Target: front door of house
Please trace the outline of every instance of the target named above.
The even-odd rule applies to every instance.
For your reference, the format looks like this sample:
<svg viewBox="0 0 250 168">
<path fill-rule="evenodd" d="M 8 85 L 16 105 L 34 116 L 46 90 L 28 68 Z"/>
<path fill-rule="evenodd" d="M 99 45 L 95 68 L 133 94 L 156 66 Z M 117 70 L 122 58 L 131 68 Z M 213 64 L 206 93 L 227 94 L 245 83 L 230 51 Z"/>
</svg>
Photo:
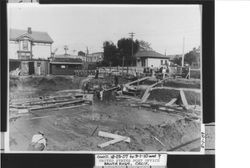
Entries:
<svg viewBox="0 0 250 168">
<path fill-rule="evenodd" d="M 34 66 L 34 62 L 29 62 L 29 75 L 33 75 L 35 71 Z"/>
</svg>

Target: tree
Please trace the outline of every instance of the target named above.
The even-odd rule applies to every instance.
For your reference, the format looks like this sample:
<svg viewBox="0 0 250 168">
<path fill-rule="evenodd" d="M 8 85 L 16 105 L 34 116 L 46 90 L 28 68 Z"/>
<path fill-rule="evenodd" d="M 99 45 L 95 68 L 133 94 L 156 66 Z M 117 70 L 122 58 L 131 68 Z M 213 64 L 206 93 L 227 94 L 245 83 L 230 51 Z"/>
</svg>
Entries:
<svg viewBox="0 0 250 168">
<path fill-rule="evenodd" d="M 176 56 L 175 56 L 172 62 L 175 64 L 179 65 L 180 67 L 182 63 L 182 57 Z"/>
<path fill-rule="evenodd" d="M 191 64 L 195 63 L 199 64 L 200 62 L 200 48 L 193 48 L 193 50 L 189 52 L 184 55 L 184 63 L 186 64 L 193 65 Z"/>
<path fill-rule="evenodd" d="M 147 51 L 151 51 L 154 49 L 151 48 L 151 44 L 145 41 L 141 40 L 139 41 L 140 49 L 141 50 Z"/>
<path fill-rule="evenodd" d="M 85 56 L 85 53 L 83 51 L 79 51 L 78 54 L 78 56 Z"/>
<path fill-rule="evenodd" d="M 117 66 L 119 63 L 118 54 L 119 56 L 118 51 L 118 49 L 117 48 L 112 41 L 106 41 L 103 43 L 104 55 L 103 64 L 106 66 L 110 65 L 115 66 Z"/>
<path fill-rule="evenodd" d="M 135 53 L 137 53 L 139 49 L 139 41 L 137 40 L 134 41 L 130 38 L 123 38 L 119 40 L 118 40 L 117 44 L 120 55 L 119 56 L 119 60 L 121 60 L 121 63 L 124 57 L 124 65 L 128 67 L 128 66 L 135 65 L 136 63 Z M 133 50 L 133 54 L 132 52 Z"/>
</svg>

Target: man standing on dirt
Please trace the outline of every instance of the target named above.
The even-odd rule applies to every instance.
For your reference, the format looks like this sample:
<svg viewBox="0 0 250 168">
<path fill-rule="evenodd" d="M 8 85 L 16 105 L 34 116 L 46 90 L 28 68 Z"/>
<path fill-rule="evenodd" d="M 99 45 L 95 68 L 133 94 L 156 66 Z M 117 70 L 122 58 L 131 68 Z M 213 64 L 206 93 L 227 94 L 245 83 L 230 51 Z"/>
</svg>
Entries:
<svg viewBox="0 0 250 168">
<path fill-rule="evenodd" d="M 166 72 L 166 68 L 164 67 L 162 70 L 163 78 L 164 80 Z"/>
<path fill-rule="evenodd" d="M 95 75 L 95 79 L 98 79 L 99 71 L 97 67 Z"/>
<path fill-rule="evenodd" d="M 86 82 L 84 86 L 84 93 L 88 93 L 89 91 L 89 82 Z"/>
</svg>

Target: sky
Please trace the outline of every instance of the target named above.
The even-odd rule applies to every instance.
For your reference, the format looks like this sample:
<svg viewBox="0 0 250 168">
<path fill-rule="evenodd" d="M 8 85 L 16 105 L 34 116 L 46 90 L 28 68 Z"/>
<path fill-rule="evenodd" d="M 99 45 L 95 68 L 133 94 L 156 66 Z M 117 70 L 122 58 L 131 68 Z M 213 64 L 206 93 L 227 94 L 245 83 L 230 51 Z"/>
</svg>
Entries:
<svg viewBox="0 0 250 168">
<path fill-rule="evenodd" d="M 63 46 L 67 45 L 69 49 L 69 53 L 73 53 L 73 50 L 85 52 L 87 47 L 88 47 L 90 53 L 103 51 L 103 41 L 111 41 L 116 44 L 119 39 L 124 37 L 128 38 L 131 31 L 135 33 L 134 39 L 143 40 L 149 42 L 154 50 L 160 53 L 169 55 L 172 54 L 182 54 L 184 45 L 184 52 L 188 52 L 194 48 L 200 46 L 201 40 L 201 11 L 199 5 L 113 5 L 50 5 L 28 4 L 9 4 L 8 9 L 8 27 L 16 29 L 26 29 L 31 26 L 33 31 L 45 31 L 51 36 L 54 41 L 53 45 L 53 49 L 58 48 L 57 54 L 64 53 Z"/>
</svg>

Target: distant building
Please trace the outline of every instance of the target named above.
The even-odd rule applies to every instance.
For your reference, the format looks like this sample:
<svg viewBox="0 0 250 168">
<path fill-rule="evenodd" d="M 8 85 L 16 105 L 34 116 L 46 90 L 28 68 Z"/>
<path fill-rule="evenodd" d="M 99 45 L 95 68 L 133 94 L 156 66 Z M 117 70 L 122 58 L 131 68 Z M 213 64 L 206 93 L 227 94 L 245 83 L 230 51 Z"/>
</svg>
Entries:
<svg viewBox="0 0 250 168">
<path fill-rule="evenodd" d="M 136 58 L 136 66 L 139 67 L 161 67 L 161 66 L 169 64 L 169 58 L 164 55 L 159 53 L 155 51 L 148 51 L 143 50 L 139 51 L 135 54 Z"/>
<path fill-rule="evenodd" d="M 46 58 L 50 57 L 51 53 L 51 50 L 53 42 L 52 38 L 51 38 L 47 32 L 45 32 L 33 31 L 30 27 L 26 30 L 10 29 L 9 36 L 9 58 L 17 58 L 22 60 L 26 60 L 34 58 Z"/>
<path fill-rule="evenodd" d="M 83 61 L 81 56 L 74 56 L 66 54 L 64 55 L 55 55 L 52 59 L 51 57 L 50 66 L 50 74 L 55 75 L 74 75 L 75 70 L 81 70 L 83 65 Z"/>
<path fill-rule="evenodd" d="M 86 56 L 86 62 L 101 62 L 103 59 L 104 53 L 102 52 L 98 52 L 94 53 L 88 54 Z"/>
</svg>

